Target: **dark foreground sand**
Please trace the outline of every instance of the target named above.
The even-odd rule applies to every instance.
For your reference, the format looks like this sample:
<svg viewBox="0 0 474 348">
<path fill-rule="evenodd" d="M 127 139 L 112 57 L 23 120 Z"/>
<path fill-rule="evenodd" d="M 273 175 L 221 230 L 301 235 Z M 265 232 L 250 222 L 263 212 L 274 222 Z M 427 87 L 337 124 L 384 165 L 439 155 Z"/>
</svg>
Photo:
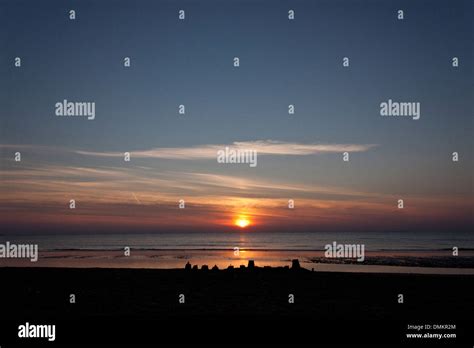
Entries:
<svg viewBox="0 0 474 348">
<path fill-rule="evenodd" d="M 136 346 L 140 344 L 183 343 L 190 347 L 198 344 L 249 343 L 268 344 L 284 343 L 291 348 L 301 342 L 313 346 L 315 342 L 331 344 L 342 343 L 351 345 L 355 343 L 392 344 L 448 344 L 473 344 L 474 275 L 439 275 L 312 272 L 304 269 L 268 268 L 220 270 L 98 269 L 62 268 L 16 268 L 0 268 L 0 342 L 8 346 L 31 344 L 36 347 L 47 339 L 26 339 L 18 337 L 18 327 L 26 323 L 55 324 L 57 333 L 55 343 L 63 345 L 73 343 L 85 346 L 91 343 Z M 413 339 L 407 337 L 407 333 L 456 333 L 456 338 Z M 407 326 L 409 325 L 455 325 L 456 330 L 427 330 L 415 331 Z M 76 294 L 76 304 L 69 303 L 70 294 Z M 404 304 L 397 303 L 398 294 L 404 294 Z M 179 304 L 179 294 L 185 294 L 185 304 Z M 289 294 L 294 294 L 294 305 L 288 302 Z"/>
<path fill-rule="evenodd" d="M 213 271 L 179 270 L 99 269 L 23 268 L 1 268 L 0 304 L 3 314 L 11 318 L 56 318 L 60 319 L 102 316 L 110 317 L 133 316 L 143 318 L 206 318 L 219 316 L 233 318 L 240 316 L 283 318 L 293 317 L 313 319 L 317 317 L 328 319 L 431 319 L 471 319 L 474 307 L 474 275 L 363 274 L 359 273 L 325 273 L 279 268 L 240 269 Z M 76 294 L 76 304 L 69 304 L 69 294 Z M 404 294 L 404 304 L 397 304 L 397 294 Z M 185 304 L 179 304 L 179 294 L 185 294 Z M 289 293 L 294 295 L 294 304 L 288 304 Z"/>
</svg>

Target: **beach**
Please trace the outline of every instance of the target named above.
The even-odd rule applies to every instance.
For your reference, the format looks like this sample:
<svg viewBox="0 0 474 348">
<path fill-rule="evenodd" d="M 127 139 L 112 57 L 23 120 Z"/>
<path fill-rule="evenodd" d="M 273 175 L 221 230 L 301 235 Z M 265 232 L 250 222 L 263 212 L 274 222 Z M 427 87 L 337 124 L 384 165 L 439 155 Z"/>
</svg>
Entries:
<svg viewBox="0 0 474 348">
<path fill-rule="evenodd" d="M 257 266 L 281 267 L 290 264 L 292 259 L 298 259 L 302 267 L 308 270 L 314 269 L 319 272 L 397 273 L 436 274 L 474 274 L 474 251 L 461 251 L 462 256 L 453 257 L 449 251 L 386 251 L 368 252 L 364 262 L 359 262 L 355 259 L 348 259 L 326 258 L 323 251 L 279 250 L 240 250 L 237 256 L 233 249 L 225 250 L 192 250 L 188 249 L 146 250 L 138 250 L 130 249 L 130 256 L 125 256 L 124 250 L 57 250 L 40 252 L 36 262 L 26 259 L 0 259 L 0 267 L 35 267 L 91 268 L 176 269 L 183 268 L 187 261 L 200 266 L 216 267 L 223 269 L 232 266 L 237 268 L 247 264 L 249 260 L 253 260 Z"/>
<path fill-rule="evenodd" d="M 134 337 L 117 331 L 118 327 L 128 328 L 128 333 L 155 325 L 163 339 L 167 337 L 174 342 L 191 342 L 192 337 L 177 338 L 159 328 L 185 325 L 194 334 L 212 329 L 209 323 L 213 321 L 216 329 L 226 325 L 251 332 L 257 328 L 247 326 L 259 320 L 268 320 L 277 327 L 284 327 L 288 339 L 292 334 L 287 330 L 313 327 L 300 336 L 309 339 L 310 332 L 319 330 L 331 320 L 337 320 L 339 333 L 345 326 L 358 328 L 358 335 L 364 335 L 366 342 L 379 335 L 374 330 L 382 319 L 385 326 L 378 329 L 392 334 L 384 341 L 399 341 L 405 325 L 420 323 L 456 324 L 461 326 L 472 319 L 474 275 L 435 275 L 320 272 L 287 268 L 250 268 L 246 267 L 228 270 L 194 270 L 122 269 L 0 268 L 0 278 L 8 281 L 8 286 L 0 287 L 1 311 L 8 314 L 8 320 L 3 319 L 6 328 L 26 321 L 62 323 L 63 331 L 74 334 L 71 324 L 77 323 L 83 332 L 93 332 L 100 324 L 102 335 L 93 342 L 115 342 L 124 337 L 129 340 Z M 225 332 L 211 333 L 207 340 L 211 342 L 223 338 Z M 73 342 L 87 342 L 87 337 L 78 337 Z M 404 303 L 398 303 L 398 294 L 404 294 Z M 70 303 L 70 294 L 75 294 L 75 303 Z M 458 330 L 459 340 L 467 338 Z M 134 322 L 141 323 L 138 328 L 133 328 Z M 272 338 L 285 335 L 283 331 Z"/>
<path fill-rule="evenodd" d="M 410 318 L 470 318 L 474 304 L 473 288 L 474 275 L 432 275 L 317 272 L 284 268 L 267 268 L 222 270 L 218 271 L 121 269 L 8 268 L 0 268 L 0 279 L 11 280 L 8 287 L 1 286 L 2 309 L 14 304 L 15 310 L 7 311 L 11 317 L 31 316 L 64 318 L 70 316 L 118 316 L 129 315 L 166 317 L 170 316 L 193 315 L 203 316 L 219 313 L 257 315 L 293 315 L 312 317 L 315 311 L 326 318 L 339 319 L 346 318 L 347 313 L 358 313 L 365 318 L 403 319 Z M 181 293 L 186 295 L 186 305 L 181 307 L 177 297 Z M 76 294 L 77 306 L 70 306 L 69 293 Z M 406 302 L 402 305 L 397 304 L 397 296 L 400 292 L 404 294 Z M 288 296 L 291 292 L 295 297 L 294 306 L 288 306 Z"/>
</svg>

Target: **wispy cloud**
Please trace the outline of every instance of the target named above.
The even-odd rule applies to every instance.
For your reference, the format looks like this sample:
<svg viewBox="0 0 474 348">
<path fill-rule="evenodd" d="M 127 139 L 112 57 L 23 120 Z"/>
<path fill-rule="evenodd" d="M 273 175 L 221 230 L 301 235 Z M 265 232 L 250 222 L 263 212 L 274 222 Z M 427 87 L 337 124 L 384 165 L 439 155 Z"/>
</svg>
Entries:
<svg viewBox="0 0 474 348">
<path fill-rule="evenodd" d="M 155 148 L 147 150 L 133 151 L 133 156 L 140 158 L 151 158 L 174 159 L 186 160 L 195 159 L 211 159 L 216 158 L 217 151 L 221 150 L 226 147 L 242 150 L 254 150 L 260 155 L 283 155 L 304 156 L 325 153 L 358 152 L 365 152 L 377 145 L 373 144 L 309 144 L 290 142 L 286 142 L 271 140 L 255 140 L 257 141 L 235 142 L 228 144 L 209 144 L 187 147 L 165 147 Z M 123 157 L 123 152 L 106 152 L 76 151 L 76 153 L 83 155 L 106 157 Z"/>
<path fill-rule="evenodd" d="M 318 185 L 285 179 L 281 180 L 274 179 L 198 172 L 156 171 L 152 168 L 136 167 L 99 167 L 45 165 L 20 169 L 0 170 L 0 221 L 16 226 L 21 222 L 28 228 L 43 224 L 51 228 L 60 224 L 79 229 L 93 225 L 99 230 L 113 226 L 114 230 L 132 228 L 151 231 L 179 229 L 225 230 L 232 227 L 234 216 L 241 214 L 249 215 L 255 223 L 257 229 L 269 231 L 282 230 L 342 230 L 358 228 L 364 230 L 371 227 L 375 229 L 387 226 L 397 227 L 403 221 L 435 221 L 449 224 L 453 221 L 465 221 L 470 215 L 469 198 L 440 196 L 432 197 L 406 195 L 402 196 L 411 207 L 401 214 L 396 207 L 397 195 L 360 191 L 346 187 Z M 68 202 L 72 197 L 76 200 L 78 209 L 72 212 L 68 209 Z M 178 208 L 178 199 L 185 199 L 187 208 L 185 213 Z M 295 200 L 296 209 L 288 209 L 287 205 L 290 198 Z"/>
</svg>

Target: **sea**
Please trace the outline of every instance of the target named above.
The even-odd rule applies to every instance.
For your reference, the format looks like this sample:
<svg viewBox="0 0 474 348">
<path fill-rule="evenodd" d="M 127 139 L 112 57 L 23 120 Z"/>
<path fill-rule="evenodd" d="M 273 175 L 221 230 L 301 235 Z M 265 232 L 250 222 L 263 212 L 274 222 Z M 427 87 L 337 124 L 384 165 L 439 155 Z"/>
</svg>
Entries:
<svg viewBox="0 0 474 348">
<path fill-rule="evenodd" d="M 183 268 L 188 262 L 192 265 L 222 268 L 246 266 L 251 259 L 257 267 L 280 267 L 291 266 L 295 259 L 302 267 L 315 271 L 387 272 L 430 273 L 474 273 L 474 237 L 473 233 L 359 232 L 299 232 L 289 233 L 254 232 L 247 231 L 235 232 L 172 232 L 109 234 L 64 234 L 0 235 L 0 243 L 38 244 L 39 256 L 37 263 L 29 260 L 0 258 L 0 267 L 69 267 L 146 268 Z M 365 253 L 364 261 L 360 262 L 353 258 L 328 258 L 325 254 L 326 246 L 335 243 L 345 245 L 363 245 Z"/>
</svg>

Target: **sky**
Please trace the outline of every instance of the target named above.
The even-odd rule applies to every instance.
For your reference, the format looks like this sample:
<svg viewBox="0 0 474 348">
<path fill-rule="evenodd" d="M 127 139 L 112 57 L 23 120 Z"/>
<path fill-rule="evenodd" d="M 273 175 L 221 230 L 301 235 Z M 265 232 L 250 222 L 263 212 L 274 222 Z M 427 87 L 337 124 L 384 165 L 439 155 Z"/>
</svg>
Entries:
<svg viewBox="0 0 474 348">
<path fill-rule="evenodd" d="M 334 231 L 417 232 L 444 231 L 452 233 L 473 231 L 473 135 L 472 1 L 269 1 L 265 0 L 123 1 L 24 1 L 0 0 L 0 217 L 3 233 L 97 233 L 173 231 L 235 231 L 235 220 L 243 216 L 251 221 L 248 231 Z M 64 100 L 96 102 L 96 119 L 55 116 L 55 104 Z M 216 152 L 226 146 L 258 151 L 258 166 L 217 163 Z M 420 103 L 421 119 L 380 116 L 380 103 L 389 100 Z M 123 57 L 131 57 L 131 67 L 123 67 Z M 185 9 L 186 20 L 178 20 L 178 10 Z M 341 160 L 344 151 L 351 153 L 349 163 Z M 123 161 L 123 152 L 131 152 L 131 162 Z M 22 67 L 14 67 L 14 57 L 21 57 Z M 177 113 L 180 103 L 186 106 L 186 115 Z M 76 20 L 69 20 L 69 9 L 76 10 Z M 295 20 L 288 20 L 288 9 L 295 10 Z M 452 57 L 459 57 L 459 67 L 452 68 Z M 288 104 L 295 105 L 295 115 L 288 115 Z M 69 199 L 76 199 L 76 210 L 69 209 Z M 350 67 L 342 67 L 343 56 L 350 59 Z M 404 9 L 404 20 L 397 20 L 398 9 Z M 178 200 L 185 199 L 186 209 L 178 209 Z M 240 57 L 240 67 L 233 67 L 233 57 Z M 459 162 L 452 162 L 452 152 L 459 152 Z M 21 162 L 14 162 L 14 153 L 21 152 Z M 288 199 L 295 200 L 295 209 L 288 209 Z M 404 209 L 397 209 L 398 199 L 404 199 Z"/>
</svg>

